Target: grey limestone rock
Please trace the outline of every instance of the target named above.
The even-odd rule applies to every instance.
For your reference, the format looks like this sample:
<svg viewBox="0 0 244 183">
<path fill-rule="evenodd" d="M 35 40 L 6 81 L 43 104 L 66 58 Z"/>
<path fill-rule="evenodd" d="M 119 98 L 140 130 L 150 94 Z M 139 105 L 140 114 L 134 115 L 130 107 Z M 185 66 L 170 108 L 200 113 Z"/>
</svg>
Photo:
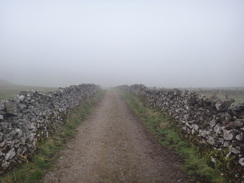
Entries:
<svg viewBox="0 0 244 183">
<path fill-rule="evenodd" d="M 244 166 L 244 158 L 240 158 L 239 160 L 239 164 L 241 164 L 241 166 Z"/>
<path fill-rule="evenodd" d="M 244 140 L 243 139 L 243 133 L 241 133 L 237 135 L 236 136 L 235 138 L 240 141 Z"/>
<path fill-rule="evenodd" d="M 233 139 L 234 137 L 234 131 L 230 130 L 223 130 L 224 134 L 223 137 L 225 140 L 229 140 L 229 141 Z"/>
<path fill-rule="evenodd" d="M 231 100 L 221 101 L 220 100 L 215 103 L 215 108 L 216 106 L 217 111 L 226 111 L 231 104 L 235 102 L 234 101 L 232 98 Z"/>
<path fill-rule="evenodd" d="M 174 118 L 178 126 L 182 131 L 183 134 L 188 134 L 191 138 L 195 138 L 197 136 L 198 141 L 205 144 L 212 145 L 213 149 L 228 149 L 232 155 L 234 154 L 241 158 L 238 164 L 238 159 L 233 160 L 237 166 L 237 164 L 244 166 L 244 144 L 243 146 L 244 138 L 244 103 L 234 103 L 234 100 L 227 100 L 221 101 L 217 99 L 204 97 L 190 91 L 184 90 L 175 90 L 159 89 L 157 90 L 145 87 L 144 85 L 131 85 L 129 91 L 136 95 L 152 108 L 155 107 Z"/>
<path fill-rule="evenodd" d="M 7 154 L 6 152 L 5 159 L 7 161 L 11 159 L 15 157 L 14 156 L 16 155 L 15 149 L 13 147 Z"/>
<path fill-rule="evenodd" d="M 210 126 L 211 128 L 215 127 L 216 123 L 217 124 L 216 120 L 212 120 L 211 122 L 210 120 Z"/>
<path fill-rule="evenodd" d="M 236 147 L 230 146 L 229 148 L 231 153 L 232 152 L 235 154 L 239 154 L 240 152 L 240 147 Z"/>
<path fill-rule="evenodd" d="M 37 142 L 43 138 L 47 138 L 50 134 L 55 132 L 55 128 L 63 124 L 63 119 L 68 113 L 71 110 L 85 99 L 85 97 L 90 97 L 95 95 L 101 88 L 92 84 L 83 84 L 60 89 L 57 91 L 46 95 L 33 91 L 23 91 L 18 94 L 15 99 L 0 101 L 0 154 L 1 152 L 0 159 L 0 174 L 10 166 L 16 164 L 18 161 L 19 156 L 24 154 L 30 156 L 36 149 Z"/>
<path fill-rule="evenodd" d="M 222 134 L 222 129 L 220 125 L 218 123 L 214 128 L 214 132 L 217 134 Z"/>
<path fill-rule="evenodd" d="M 11 162 L 3 161 L 2 165 L 1 166 L 5 169 L 7 169 L 9 167 L 10 163 Z"/>
<path fill-rule="evenodd" d="M 4 120 L 3 114 L 2 116 L 0 113 L 0 122 Z"/>
<path fill-rule="evenodd" d="M 213 137 L 209 136 L 207 140 L 207 141 L 209 144 L 214 145 L 215 143 L 215 141 Z"/>
<path fill-rule="evenodd" d="M 238 104 L 236 103 L 232 103 L 234 104 L 230 105 L 229 109 L 236 117 L 240 119 L 244 119 L 244 103 L 240 103 Z"/>
<path fill-rule="evenodd" d="M 24 101 L 24 100 L 26 97 L 24 95 L 18 94 L 17 97 L 20 101 Z"/>
<path fill-rule="evenodd" d="M 1 102 L 0 100 L 0 111 L 5 111 L 5 107 L 4 102 Z"/>
<path fill-rule="evenodd" d="M 0 134 L 0 142 L 4 141 L 3 140 L 3 137 L 4 135 L 1 131 Z"/>
</svg>

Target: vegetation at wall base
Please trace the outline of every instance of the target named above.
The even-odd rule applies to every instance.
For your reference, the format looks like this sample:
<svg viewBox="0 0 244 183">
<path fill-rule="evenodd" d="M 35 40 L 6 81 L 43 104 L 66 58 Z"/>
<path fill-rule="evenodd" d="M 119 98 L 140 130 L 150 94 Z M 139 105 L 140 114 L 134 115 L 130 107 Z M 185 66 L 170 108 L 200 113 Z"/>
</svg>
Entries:
<svg viewBox="0 0 244 183">
<path fill-rule="evenodd" d="M 223 177 L 218 169 L 212 167 L 209 162 L 207 158 L 202 157 L 199 153 L 199 149 L 190 142 L 183 137 L 180 131 L 176 127 L 174 120 L 160 111 L 156 109 L 152 109 L 148 107 L 137 97 L 129 93 L 123 93 L 128 103 L 135 112 L 141 119 L 146 125 L 149 130 L 158 140 L 162 145 L 167 147 L 176 151 L 176 153 L 182 157 L 183 161 L 183 165 L 182 169 L 197 182 L 208 182 L 223 183 L 228 181 Z"/>
<path fill-rule="evenodd" d="M 20 164 L 12 170 L 0 176 L 0 183 L 30 183 L 37 182 L 42 179 L 46 172 L 51 170 L 55 168 L 53 164 L 59 157 L 59 153 L 65 146 L 67 141 L 74 137 L 76 133 L 76 128 L 81 125 L 91 112 L 96 103 L 102 98 L 103 94 L 101 91 L 96 97 L 86 99 L 81 105 L 77 106 L 77 108 L 71 111 L 65 120 L 65 124 L 57 130 L 54 135 L 49 138 L 42 141 L 38 143 L 36 152 L 34 154 L 31 158 L 22 157 L 22 163 Z"/>
</svg>

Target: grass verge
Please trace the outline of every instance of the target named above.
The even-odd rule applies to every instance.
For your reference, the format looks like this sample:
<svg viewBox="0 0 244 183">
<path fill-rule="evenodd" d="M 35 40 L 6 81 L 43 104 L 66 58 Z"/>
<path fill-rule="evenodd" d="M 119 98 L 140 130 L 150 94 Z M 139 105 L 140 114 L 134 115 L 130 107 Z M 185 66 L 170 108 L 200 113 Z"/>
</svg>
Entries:
<svg viewBox="0 0 244 183">
<path fill-rule="evenodd" d="M 47 139 L 40 142 L 37 146 L 37 150 L 32 157 L 28 160 L 23 157 L 23 160 L 25 163 L 18 166 L 9 172 L 5 174 L 0 177 L 0 183 L 30 183 L 37 182 L 42 179 L 46 172 L 55 168 L 54 163 L 59 157 L 59 153 L 65 146 L 66 142 L 70 140 L 71 138 L 75 136 L 77 127 L 82 124 L 87 117 L 91 112 L 96 103 L 100 100 L 103 94 L 101 92 L 94 98 L 87 99 L 83 104 L 79 106 L 70 113 L 67 117 L 64 125 L 57 130 L 56 134 Z"/>
<path fill-rule="evenodd" d="M 145 106 L 137 97 L 129 93 L 125 93 L 124 95 L 128 103 L 135 112 L 141 119 L 146 125 L 150 132 L 155 135 L 155 136 L 162 145 L 175 150 L 178 155 L 184 160 L 182 169 L 197 182 L 209 182 L 222 183 L 226 182 L 224 178 L 220 176 L 220 172 L 210 166 L 208 160 L 200 157 L 199 152 L 196 147 L 192 146 L 188 141 L 183 138 L 178 130 L 174 124 L 173 120 L 166 116 L 161 112 L 155 109 L 150 108 Z"/>
</svg>

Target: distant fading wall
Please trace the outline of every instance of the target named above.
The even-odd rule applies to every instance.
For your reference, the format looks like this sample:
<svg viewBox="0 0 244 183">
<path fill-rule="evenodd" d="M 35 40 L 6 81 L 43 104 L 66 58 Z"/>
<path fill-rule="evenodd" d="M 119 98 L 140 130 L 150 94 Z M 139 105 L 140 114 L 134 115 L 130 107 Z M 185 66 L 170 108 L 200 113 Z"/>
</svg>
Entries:
<svg viewBox="0 0 244 183">
<path fill-rule="evenodd" d="M 240 180 L 244 181 L 244 107 L 244 103 L 240 104 L 232 103 L 235 101 L 228 100 L 230 101 L 211 100 L 206 97 L 202 96 L 190 91 L 174 89 L 170 90 L 163 89 L 159 90 L 147 88 L 143 85 L 134 85 L 130 86 L 123 86 L 123 89 L 129 91 L 137 96 L 145 103 L 154 108 L 157 108 L 175 119 L 178 128 L 180 128 L 184 136 L 197 141 L 199 145 L 207 149 L 207 147 L 213 147 L 209 157 L 215 166 L 223 166 L 223 173 L 229 172 L 239 183 Z M 217 152 L 225 152 L 224 156 L 220 157 L 220 153 Z"/>
<path fill-rule="evenodd" d="M 36 149 L 36 143 L 40 140 L 47 137 L 54 132 L 56 128 L 64 123 L 64 117 L 67 116 L 68 112 L 76 106 L 82 103 L 85 99 L 93 96 L 100 90 L 99 86 L 92 84 L 83 84 L 76 86 L 72 86 L 65 88 L 61 88 L 55 92 L 46 95 L 39 93 L 36 91 L 28 91 L 20 92 L 15 99 L 12 99 L 0 102 L 0 173 L 2 173 L 16 164 L 21 162 L 22 157 L 29 157 Z"/>
</svg>

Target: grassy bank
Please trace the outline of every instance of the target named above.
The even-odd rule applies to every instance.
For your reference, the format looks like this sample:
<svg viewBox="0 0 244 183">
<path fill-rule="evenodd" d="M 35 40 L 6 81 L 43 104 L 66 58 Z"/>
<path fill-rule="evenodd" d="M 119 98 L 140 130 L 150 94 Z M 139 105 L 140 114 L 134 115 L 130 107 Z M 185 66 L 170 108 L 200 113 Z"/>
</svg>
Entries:
<svg viewBox="0 0 244 183">
<path fill-rule="evenodd" d="M 0 176 L 0 183 L 31 183 L 39 181 L 43 177 L 47 171 L 51 170 L 56 167 L 54 167 L 54 163 L 59 157 L 59 153 L 65 146 L 66 142 L 68 142 L 71 138 L 75 136 L 77 127 L 82 124 L 87 117 L 93 109 L 96 103 L 100 100 L 103 95 L 104 94 L 100 93 L 94 98 L 88 99 L 70 113 L 67 117 L 65 121 L 65 125 L 64 125 L 57 130 L 56 134 L 52 136 L 48 139 L 44 140 L 37 145 L 37 150 L 33 156 L 29 159 L 23 158 L 24 164 L 18 166 L 11 171 L 4 175 Z"/>
<path fill-rule="evenodd" d="M 124 94 L 127 101 L 131 107 L 146 125 L 147 127 L 155 136 L 162 145 L 172 149 L 177 152 L 177 153 L 183 160 L 183 165 L 182 169 L 190 176 L 194 178 L 198 182 L 212 182 L 221 183 L 225 182 L 224 178 L 214 169 L 210 166 L 207 160 L 200 157 L 197 148 L 193 146 L 187 141 L 182 138 L 179 132 L 175 126 L 173 120 L 169 118 L 162 113 L 155 109 L 151 109 L 147 107 L 136 97 L 128 93 Z"/>
</svg>

